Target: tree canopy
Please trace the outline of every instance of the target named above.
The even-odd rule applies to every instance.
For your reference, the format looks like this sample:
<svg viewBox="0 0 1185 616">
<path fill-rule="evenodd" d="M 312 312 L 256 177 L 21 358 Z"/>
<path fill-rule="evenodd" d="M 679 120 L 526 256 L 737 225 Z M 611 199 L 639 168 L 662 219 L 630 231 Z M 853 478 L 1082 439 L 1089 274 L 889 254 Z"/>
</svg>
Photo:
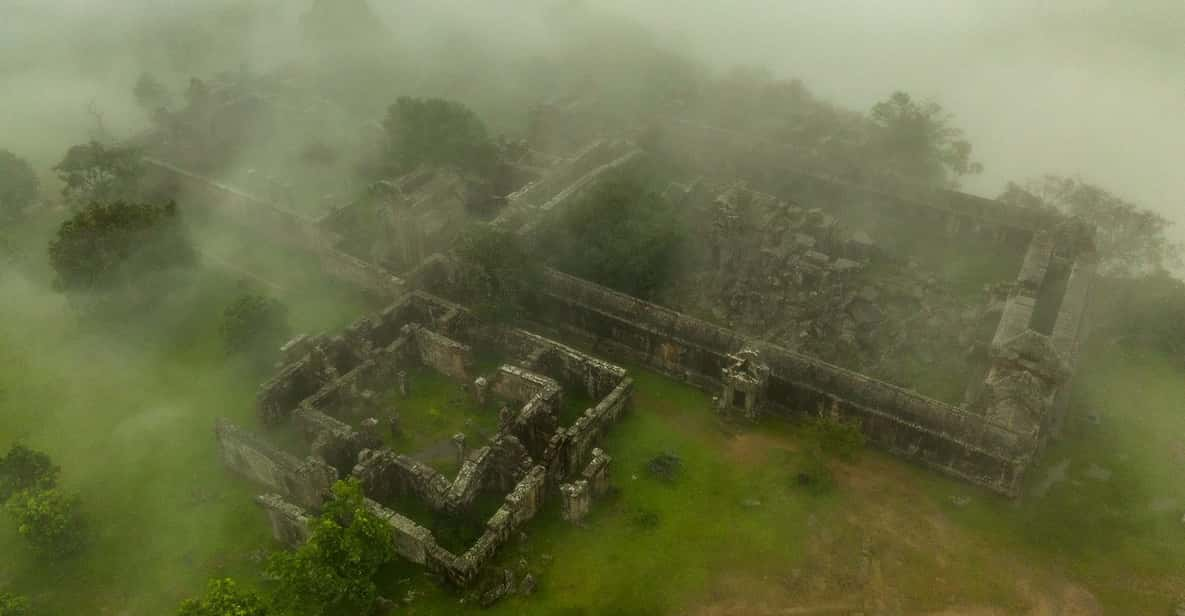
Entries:
<svg viewBox="0 0 1185 616">
<path fill-rule="evenodd" d="M 675 271 L 680 247 L 687 234 L 676 209 L 649 185 L 649 179 L 643 171 L 633 168 L 617 172 L 558 215 L 545 239 L 543 253 L 550 255 L 556 268 L 638 297 L 650 298 L 665 285 Z"/>
<path fill-rule="evenodd" d="M 123 146 L 108 146 L 96 141 L 71 147 L 54 169 L 63 184 L 62 194 L 69 203 L 79 206 L 94 202 L 108 202 L 137 199 L 139 195 L 140 182 L 144 174 L 141 153 L 135 148 Z"/>
<path fill-rule="evenodd" d="M 0 149 L 0 219 L 17 217 L 22 210 L 30 205 L 37 199 L 39 192 L 39 182 L 31 165 L 25 160 L 6 150 Z"/>
<path fill-rule="evenodd" d="M 23 597 L 4 592 L 0 592 L 0 616 L 27 616 L 29 613 L 29 603 L 27 599 Z"/>
<path fill-rule="evenodd" d="M 887 99 L 875 104 L 868 115 L 874 126 L 872 145 L 879 164 L 885 166 L 902 179 L 934 186 L 956 187 L 961 176 L 982 172 L 982 165 L 971 158 L 972 146 L 965 138 L 962 130 L 951 125 L 952 116 L 934 101 L 917 101 L 908 93 L 897 91 Z"/>
<path fill-rule="evenodd" d="M 1006 190 L 998 197 L 1000 201 L 1018 206 L 1053 211 L 1079 218 L 1095 226 L 1097 247 L 1100 260 L 1100 270 L 1105 273 L 1126 276 L 1158 271 L 1178 265 L 1180 261 L 1180 246 L 1168 237 L 1167 232 L 1172 223 L 1162 215 L 1125 200 L 1100 187 L 1079 179 L 1053 175 L 1047 175 L 1021 183 L 1008 183 Z"/>
<path fill-rule="evenodd" d="M 56 274 L 55 286 L 62 291 L 92 291 L 109 289 L 122 282 L 126 283 L 143 274 L 189 265 L 195 262 L 196 255 L 180 222 L 176 205 L 172 202 L 162 205 L 116 202 L 112 203 L 93 203 L 62 224 L 49 246 L 50 263 Z"/>
<path fill-rule="evenodd" d="M 387 135 L 389 158 L 399 171 L 409 171 L 421 165 L 454 167 L 477 175 L 488 176 L 495 172 L 498 160 L 498 150 L 481 119 L 470 109 L 461 103 L 437 98 L 421 98 L 401 97 L 389 108 L 383 125 Z"/>
<path fill-rule="evenodd" d="M 11 497 L 19 492 L 32 489 L 49 489 L 55 487 L 60 469 L 55 465 L 47 454 L 29 448 L 21 444 L 15 444 L 0 460 L 0 504 L 7 502 Z"/>
<path fill-rule="evenodd" d="M 83 547 L 85 523 L 82 516 L 79 496 L 68 494 L 57 488 L 24 490 L 12 496 L 6 506 L 17 522 L 19 533 L 42 555 L 52 558 L 61 558 L 74 554 Z"/>
<path fill-rule="evenodd" d="M 373 579 L 378 569 L 393 558 L 391 527 L 367 506 L 359 483 L 352 479 L 338 482 L 333 486 L 333 498 L 326 503 L 323 513 L 314 523 L 310 540 L 294 551 L 274 553 L 267 564 L 267 573 L 277 581 L 272 604 L 279 613 L 292 616 L 335 616 L 341 614 L 365 614 L 371 611 L 379 596 Z"/>
<path fill-rule="evenodd" d="M 540 271 L 539 263 L 526 249 L 516 235 L 510 232 L 498 230 L 485 226 L 475 226 L 464 233 L 458 245 L 457 252 L 462 261 L 461 273 L 462 285 L 468 295 L 466 299 L 483 319 L 495 322 L 515 321 L 523 317 L 529 307 Z"/>
</svg>

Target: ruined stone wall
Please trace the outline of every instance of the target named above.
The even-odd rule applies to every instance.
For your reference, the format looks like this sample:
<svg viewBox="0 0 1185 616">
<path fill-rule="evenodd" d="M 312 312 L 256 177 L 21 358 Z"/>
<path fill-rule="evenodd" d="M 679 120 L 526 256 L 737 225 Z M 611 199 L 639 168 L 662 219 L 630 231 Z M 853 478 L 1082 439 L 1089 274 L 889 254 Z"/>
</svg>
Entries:
<svg viewBox="0 0 1185 616">
<path fill-rule="evenodd" d="M 311 518 L 305 510 L 284 500 L 281 496 L 274 494 L 264 494 L 256 497 L 255 502 L 264 509 L 268 516 L 274 538 L 283 545 L 290 547 L 296 547 L 307 541 L 312 536 L 311 525 Z"/>
<path fill-rule="evenodd" d="M 219 419 L 215 430 L 221 458 L 225 466 L 248 479 L 260 484 L 302 507 L 316 509 L 320 507 L 337 478 L 337 472 L 320 460 L 310 457 L 303 461 L 270 445 L 262 439 L 224 419 Z"/>
<path fill-rule="evenodd" d="M 414 336 L 420 359 L 424 364 L 449 377 L 463 382 L 469 380 L 469 372 L 472 361 L 472 354 L 469 346 L 448 338 L 442 335 L 418 325 L 409 325 L 409 331 Z"/>
<path fill-rule="evenodd" d="M 626 370 L 565 345 L 523 330 L 512 330 L 505 335 L 506 346 L 517 351 L 524 356 L 534 353 L 535 361 L 530 367 L 555 379 L 566 388 L 582 390 L 590 399 L 597 400 L 609 394 L 625 376 Z"/>
<path fill-rule="evenodd" d="M 522 404 L 539 395 L 549 399 L 557 399 L 556 405 L 562 389 L 557 381 L 551 378 L 516 366 L 503 365 L 498 368 L 490 384 L 490 391 L 499 398 Z"/>
<path fill-rule="evenodd" d="M 184 192 L 189 198 L 210 208 L 221 216 L 271 241 L 316 255 L 320 261 L 324 272 L 334 278 L 380 297 L 394 298 L 404 291 L 403 280 L 380 267 L 363 261 L 334 248 L 335 238 L 323 231 L 317 221 L 203 176 L 182 169 L 162 160 L 145 157 L 144 161 L 151 172 L 175 178 Z"/>
<path fill-rule="evenodd" d="M 1005 493 L 1014 493 L 1029 459 L 1025 442 L 1009 429 L 990 424 L 980 416 L 909 391 L 773 345 L 753 343 L 772 370 L 768 399 L 777 410 L 786 413 L 813 412 L 826 407 L 860 419 L 871 441 L 885 449 L 941 471 Z M 662 373 L 706 389 L 715 390 L 728 356 L 748 343 L 740 334 L 558 272 L 549 271 L 544 278 L 545 311 L 538 318 L 566 335 L 646 365 Z"/>
<path fill-rule="evenodd" d="M 666 126 L 665 137 L 673 148 L 709 173 L 719 173 L 731 179 L 744 177 L 761 189 L 788 200 L 816 204 L 826 204 L 832 208 L 858 214 L 889 218 L 955 233 L 971 232 L 988 234 L 1011 245 L 1022 246 L 1029 241 L 1029 232 L 1049 226 L 1052 218 L 1042 213 L 959 192 L 895 183 L 889 192 L 848 180 L 828 177 L 808 171 L 810 163 L 795 153 L 791 146 L 769 142 L 758 137 L 674 118 Z M 799 168 L 788 168 L 799 160 Z"/>
</svg>

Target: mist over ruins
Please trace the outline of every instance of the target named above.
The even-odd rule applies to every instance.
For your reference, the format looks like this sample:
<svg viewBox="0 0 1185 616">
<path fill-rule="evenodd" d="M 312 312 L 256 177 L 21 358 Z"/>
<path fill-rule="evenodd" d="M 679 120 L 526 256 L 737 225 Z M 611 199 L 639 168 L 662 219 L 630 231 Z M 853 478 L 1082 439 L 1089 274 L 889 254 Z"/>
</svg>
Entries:
<svg viewBox="0 0 1185 616">
<path fill-rule="evenodd" d="M 412 2 L 222 0 L 176 6 L 19 4 L 0 61 L 1 111 L 56 119 L 42 124 L 0 120 L 0 551 L 0 616 L 52 614 L 243 616 L 431 614 L 1185 614 L 1185 378 L 1185 296 L 1174 201 L 1127 195 L 1059 160 L 1002 178 L 976 143 L 989 119 L 955 115 L 936 93 L 890 87 L 864 108 L 830 98 L 837 85 L 795 78 L 781 55 L 738 66 L 745 42 L 708 43 L 707 2 L 677 8 L 546 0 L 495 8 Z M 1143 68 L 1182 44 L 1157 24 L 1185 16 L 1171 1 L 1145 7 L 1045 5 L 1029 25 L 1064 53 L 1092 40 Z M 901 16 L 755 6 L 727 7 L 717 30 L 749 24 L 762 9 L 788 33 L 838 18 L 907 40 Z M 967 11 L 968 40 L 1003 36 L 1007 4 Z M 41 36 L 55 24 L 77 36 L 52 50 Z"/>
</svg>

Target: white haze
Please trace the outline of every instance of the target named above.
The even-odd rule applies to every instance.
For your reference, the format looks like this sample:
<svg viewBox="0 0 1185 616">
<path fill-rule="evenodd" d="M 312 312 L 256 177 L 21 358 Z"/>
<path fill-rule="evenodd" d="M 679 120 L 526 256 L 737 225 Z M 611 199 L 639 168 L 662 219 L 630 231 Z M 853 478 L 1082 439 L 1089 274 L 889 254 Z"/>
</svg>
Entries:
<svg viewBox="0 0 1185 616">
<path fill-rule="evenodd" d="M 1185 135 L 1185 0 L 679 0 L 601 0 L 588 4 L 631 16 L 656 29 L 670 43 L 696 50 L 719 68 L 740 64 L 768 66 L 778 75 L 801 78 L 816 93 L 852 108 L 864 109 L 897 88 L 938 101 L 957 117 L 986 167 L 984 175 L 966 181 L 965 190 L 987 196 L 998 194 L 1006 181 L 1048 173 L 1078 175 L 1177 220 L 1176 236 L 1185 240 L 1185 174 L 1181 169 Z M 95 123 L 84 109 L 95 98 L 110 131 L 128 132 L 145 121 L 131 102 L 130 89 L 142 67 L 161 67 L 162 59 L 138 57 L 135 43 L 151 30 L 212 8 L 247 4 L 230 0 L 0 0 L 0 146 L 22 152 L 45 170 L 68 145 L 84 139 Z M 437 31 L 451 25 L 491 45 L 518 52 L 543 43 L 547 30 L 539 8 L 555 3 L 540 0 L 373 0 L 371 4 L 404 41 L 430 44 Z M 257 68 L 281 61 L 292 42 L 283 32 L 306 2 L 255 2 L 277 12 L 271 30 L 257 32 L 250 53 Z"/>
</svg>

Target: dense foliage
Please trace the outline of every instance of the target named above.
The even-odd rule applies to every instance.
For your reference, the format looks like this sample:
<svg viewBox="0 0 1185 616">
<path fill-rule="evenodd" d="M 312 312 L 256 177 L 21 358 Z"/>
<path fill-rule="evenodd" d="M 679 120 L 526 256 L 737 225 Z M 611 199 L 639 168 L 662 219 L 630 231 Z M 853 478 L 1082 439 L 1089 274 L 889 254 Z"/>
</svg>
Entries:
<svg viewBox="0 0 1185 616">
<path fill-rule="evenodd" d="M 872 133 L 872 148 L 878 164 L 884 165 L 898 176 L 907 180 L 935 186 L 957 186 L 959 177 L 980 172 L 983 166 L 971 159 L 972 145 L 964 138 L 962 130 L 950 125 L 951 116 L 935 101 L 916 101 L 907 93 L 898 91 L 885 100 L 877 103 L 870 111 L 869 117 L 875 127 Z"/>
<path fill-rule="evenodd" d="M 1141 207 L 1113 194 L 1102 188 L 1079 179 L 1052 175 L 1047 175 L 1021 183 L 1009 183 L 999 200 L 1015 205 L 1041 210 L 1053 211 L 1080 218 L 1095 226 L 1097 247 L 1100 259 L 1100 269 L 1103 273 L 1128 276 L 1170 268 L 1180 264 L 1180 246 L 1166 236 L 1172 223 L 1160 214 Z"/>
<path fill-rule="evenodd" d="M 379 596 L 373 578 L 378 569 L 393 558 L 391 528 L 366 505 L 359 483 L 355 479 L 335 483 L 332 499 L 326 503 L 323 513 L 314 523 L 310 540 L 294 551 L 275 553 L 268 562 L 267 572 L 277 583 L 272 603 L 278 612 L 290 616 L 328 616 L 369 613 Z"/>
<path fill-rule="evenodd" d="M 161 205 L 114 202 L 110 203 L 93 203 L 62 224 L 49 247 L 50 262 L 56 274 L 55 286 L 62 291 L 93 291 L 110 289 L 121 283 L 127 284 L 144 274 L 194 264 L 196 255 L 180 222 L 175 203 Z"/>
<path fill-rule="evenodd" d="M 401 97 L 389 108 L 383 124 L 388 140 L 388 155 L 397 171 L 409 171 L 421 165 L 454 167 L 480 176 L 489 176 L 495 172 L 498 160 L 498 150 L 481 119 L 470 109 L 461 103 L 442 99 Z"/>
<path fill-rule="evenodd" d="M 60 468 L 55 465 L 47 454 L 32 449 L 16 443 L 0 460 L 0 504 L 7 502 L 12 496 L 22 491 L 51 489 L 56 486 Z"/>
<path fill-rule="evenodd" d="M 0 149 L 0 220 L 8 218 L 14 218 L 20 214 L 22 210 L 30 205 L 37 199 L 39 192 L 39 182 L 31 165 L 25 160 L 6 150 Z"/>
<path fill-rule="evenodd" d="M 212 579 L 208 584 L 206 592 L 202 597 L 190 599 L 183 602 L 177 613 L 178 616 L 267 616 L 270 612 L 261 596 L 254 592 L 239 587 L 233 579 Z"/>
<path fill-rule="evenodd" d="M 134 200 L 140 197 L 140 183 L 145 173 L 139 150 L 124 146 L 108 146 L 96 141 L 70 147 L 63 159 L 53 168 L 64 185 L 62 193 L 67 202 L 76 206 L 81 206 L 94 202 L 111 202 L 123 200 Z"/>
<path fill-rule="evenodd" d="M 17 522 L 19 532 L 37 552 L 51 558 L 61 558 L 74 554 L 83 547 L 85 535 L 85 525 L 80 506 L 80 500 L 77 495 L 67 494 L 57 488 L 43 490 L 33 489 L 22 491 L 12 496 L 5 506 Z"/>
<path fill-rule="evenodd" d="M 254 294 L 239 297 L 224 310 L 221 332 L 227 353 L 256 353 L 276 348 L 282 343 L 290 331 L 287 319 L 287 308 L 276 299 Z"/>
<path fill-rule="evenodd" d="M 551 255 L 555 266 L 563 271 L 588 279 L 638 297 L 651 298 L 666 284 L 675 272 L 680 246 L 687 236 L 681 217 L 674 207 L 650 186 L 650 179 L 643 170 L 630 168 L 616 173 L 558 215 L 544 239 L 543 254 Z"/>
<path fill-rule="evenodd" d="M 512 233 L 483 226 L 479 226 L 468 230 L 461 238 L 457 250 L 463 266 L 460 271 L 461 286 L 466 294 L 466 300 L 481 317 L 492 322 L 503 323 L 518 320 L 525 316 L 531 304 L 532 296 L 541 272 L 538 260 L 527 251 L 517 236 Z"/>
<path fill-rule="evenodd" d="M 27 616 L 29 613 L 29 603 L 26 598 L 4 592 L 0 592 L 0 616 Z"/>
<path fill-rule="evenodd" d="M 150 73 L 145 72 L 141 74 L 133 89 L 133 95 L 138 105 L 146 112 L 154 113 L 163 108 L 168 107 L 171 102 L 170 93 L 160 81 Z"/>
</svg>

